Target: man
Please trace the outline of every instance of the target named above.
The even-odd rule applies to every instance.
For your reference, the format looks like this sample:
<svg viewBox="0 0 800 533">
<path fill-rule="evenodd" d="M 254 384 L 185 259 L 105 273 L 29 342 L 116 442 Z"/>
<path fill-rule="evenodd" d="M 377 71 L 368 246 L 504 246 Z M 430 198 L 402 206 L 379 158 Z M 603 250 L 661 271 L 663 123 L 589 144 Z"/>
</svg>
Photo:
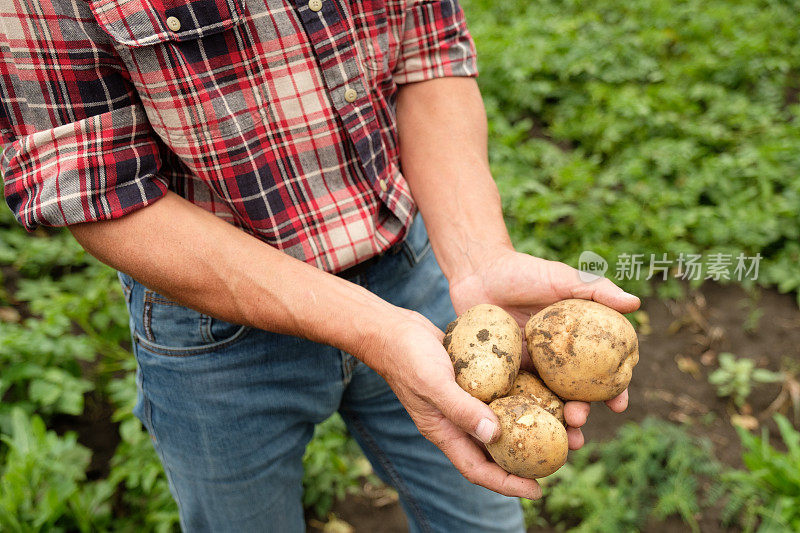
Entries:
<svg viewBox="0 0 800 533">
<path fill-rule="evenodd" d="M 573 268 L 514 252 L 504 225 L 499 197 L 487 164 L 485 115 L 477 86 L 474 47 L 456 0 L 349 2 L 341 0 L 47 0 L 6 5 L 2 15 L 2 131 L 6 147 L 2 163 L 7 201 L 25 227 L 66 225 L 89 252 L 118 270 L 130 311 L 139 391 L 136 413 L 153 437 L 186 531 L 303 531 L 301 456 L 316 423 L 338 410 L 382 478 L 397 489 L 413 531 L 514 531 L 523 528 L 519 504 L 506 496 L 540 497 L 538 483 L 507 474 L 487 458 L 481 445 L 500 436 L 494 412 L 457 387 L 440 331 L 455 314 L 483 301 L 502 305 L 522 323 L 531 313 L 565 297 L 592 298 L 625 313 L 636 309 L 639 301 L 606 281 L 583 285 Z M 589 405 L 572 402 L 566 408 L 571 448 L 579 448 Z M 627 394 L 608 403 L 616 412 L 625 409 Z"/>
</svg>

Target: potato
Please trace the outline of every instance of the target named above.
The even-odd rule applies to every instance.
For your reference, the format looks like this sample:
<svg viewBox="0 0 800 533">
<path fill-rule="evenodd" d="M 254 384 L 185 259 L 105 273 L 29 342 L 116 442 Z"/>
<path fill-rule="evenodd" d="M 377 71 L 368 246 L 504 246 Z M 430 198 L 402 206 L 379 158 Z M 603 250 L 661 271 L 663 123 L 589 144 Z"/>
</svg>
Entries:
<svg viewBox="0 0 800 533">
<path fill-rule="evenodd" d="M 537 377 L 526 371 L 520 370 L 510 390 L 506 396 L 519 395 L 526 395 L 530 397 L 542 408 L 554 416 L 563 424 L 565 424 L 564 413 L 563 414 L 564 405 L 563 401 L 554 393 L 546 387 L 544 383 Z"/>
<path fill-rule="evenodd" d="M 526 478 L 539 478 L 547 476 L 559 469 L 566 461 L 568 453 L 568 443 L 566 429 L 554 416 L 540 407 L 535 400 L 526 395 L 515 395 L 498 399 L 489 404 L 500 420 L 501 436 L 497 442 L 487 445 L 487 449 L 497 464 L 507 472 Z"/>
<path fill-rule="evenodd" d="M 604 401 L 615 397 L 625 390 L 631 380 L 632 370 L 639 360 L 638 341 L 634 328 L 623 315 L 601 304 L 589 300 L 568 299 L 549 306 L 532 317 L 526 325 L 525 330 L 528 350 L 537 372 L 548 388 L 564 400 Z"/>
<path fill-rule="evenodd" d="M 523 345 L 522 333 L 516 321 L 500 307 L 488 304 L 480 304 L 471 308 L 449 324 L 443 342 L 454 366 L 456 381 L 465 391 L 486 403 L 501 397 L 510 389 L 519 370 Z"/>
</svg>

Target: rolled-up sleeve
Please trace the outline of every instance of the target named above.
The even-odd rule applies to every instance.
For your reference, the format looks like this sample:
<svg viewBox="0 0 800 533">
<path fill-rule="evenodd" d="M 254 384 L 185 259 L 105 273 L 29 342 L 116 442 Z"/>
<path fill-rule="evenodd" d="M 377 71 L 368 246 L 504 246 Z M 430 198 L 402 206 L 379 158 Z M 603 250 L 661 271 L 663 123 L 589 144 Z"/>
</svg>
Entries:
<svg viewBox="0 0 800 533">
<path fill-rule="evenodd" d="M 2 96 L 0 120 L 4 149 L 0 162 L 3 178 L 5 199 L 19 221 L 30 231 L 41 225 L 60 226 L 115 218 L 150 204 L 167 193 L 167 181 L 157 175 L 161 164 L 160 147 L 142 105 L 119 60 L 85 7 L 85 13 L 60 18 L 61 25 L 47 25 L 44 20 L 25 22 L 31 13 L 5 13 L 0 15 L 0 89 Z"/>
<path fill-rule="evenodd" d="M 457 0 L 409 0 L 409 5 L 406 13 L 400 49 L 400 56 L 392 75 L 396 83 L 403 84 L 450 76 L 477 76 L 476 54 L 473 40 L 468 30 L 463 12 Z"/>
</svg>

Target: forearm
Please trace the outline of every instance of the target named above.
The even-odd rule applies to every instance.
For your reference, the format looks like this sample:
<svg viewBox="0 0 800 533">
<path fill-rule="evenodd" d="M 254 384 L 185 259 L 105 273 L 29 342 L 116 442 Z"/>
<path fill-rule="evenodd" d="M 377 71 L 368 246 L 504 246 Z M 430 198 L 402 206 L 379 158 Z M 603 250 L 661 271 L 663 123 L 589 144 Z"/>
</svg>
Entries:
<svg viewBox="0 0 800 533">
<path fill-rule="evenodd" d="M 495 247 L 512 248 L 503 219 L 499 194 L 489 169 L 487 151 L 487 124 L 482 100 L 475 80 L 470 78 L 443 78 L 401 86 L 397 107 L 402 169 L 425 221 L 435 253 L 445 274 L 451 281 L 470 272 L 481 255 Z"/>
<path fill-rule="evenodd" d="M 335 346 L 354 354 L 360 354 L 366 347 L 375 345 L 382 325 L 397 319 L 403 312 L 359 286 L 310 266 L 283 253 L 170 192 L 166 197 L 150 206 L 115 220 L 74 225 L 68 228 L 87 251 L 105 263 L 132 276 L 143 284 L 189 307 L 224 320 L 285 334 L 295 335 Z"/>
</svg>

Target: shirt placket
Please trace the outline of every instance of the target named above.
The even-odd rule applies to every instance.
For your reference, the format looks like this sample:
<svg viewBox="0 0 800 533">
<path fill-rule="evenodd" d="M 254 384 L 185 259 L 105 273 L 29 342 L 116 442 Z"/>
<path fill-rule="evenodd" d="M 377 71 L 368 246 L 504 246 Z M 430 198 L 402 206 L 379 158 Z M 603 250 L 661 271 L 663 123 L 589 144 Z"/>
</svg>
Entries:
<svg viewBox="0 0 800 533">
<path fill-rule="evenodd" d="M 347 12 L 338 0 L 293 0 L 322 72 L 324 83 L 333 106 L 354 146 L 363 170 L 374 192 L 402 220 L 407 217 L 407 213 L 397 212 L 400 206 L 392 196 L 385 152 L 381 138 L 380 125 L 366 87 L 365 81 L 360 68 L 351 26 L 347 19 Z"/>
</svg>

